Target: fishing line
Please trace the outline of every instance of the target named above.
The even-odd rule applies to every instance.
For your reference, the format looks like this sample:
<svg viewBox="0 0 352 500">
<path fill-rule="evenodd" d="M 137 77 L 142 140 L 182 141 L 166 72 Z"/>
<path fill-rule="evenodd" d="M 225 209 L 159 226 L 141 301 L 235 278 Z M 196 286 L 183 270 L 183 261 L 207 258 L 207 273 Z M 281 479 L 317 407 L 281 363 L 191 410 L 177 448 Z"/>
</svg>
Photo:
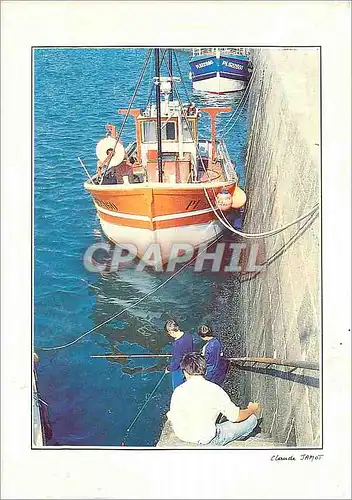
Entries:
<svg viewBox="0 0 352 500">
<path fill-rule="evenodd" d="M 128 427 L 125 433 L 124 438 L 125 439 L 132 428 L 147 405 L 152 398 L 158 388 L 163 380 L 166 374 L 166 372 L 164 372 L 158 382 L 142 407 L 132 421 Z M 122 446 L 124 446 L 124 441 L 121 442 Z"/>
<path fill-rule="evenodd" d="M 145 295 L 129 306 L 128 306 L 121 311 L 115 314 L 103 322 L 97 325 L 91 329 L 85 332 L 77 338 L 70 342 L 60 346 L 52 347 L 37 347 L 37 350 L 47 351 L 63 349 L 72 345 L 78 342 L 89 334 L 98 329 L 137 305 L 143 301 L 164 286 L 193 262 L 212 245 L 220 239 L 223 235 L 221 234 L 220 236 L 210 243 L 203 249 L 194 257 L 189 261 L 184 264 L 179 270 L 174 273 L 162 283 Z"/>
</svg>

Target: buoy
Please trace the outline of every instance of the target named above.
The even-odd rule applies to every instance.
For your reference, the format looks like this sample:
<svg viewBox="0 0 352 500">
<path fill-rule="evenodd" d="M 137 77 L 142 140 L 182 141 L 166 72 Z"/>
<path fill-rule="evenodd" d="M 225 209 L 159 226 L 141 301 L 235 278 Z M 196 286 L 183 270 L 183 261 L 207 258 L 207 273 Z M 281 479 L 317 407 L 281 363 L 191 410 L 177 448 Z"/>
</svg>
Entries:
<svg viewBox="0 0 352 500">
<path fill-rule="evenodd" d="M 231 194 L 228 190 L 224 188 L 217 194 L 216 198 L 216 202 L 217 208 L 223 211 L 226 211 L 230 209 L 232 204 L 232 198 Z"/>
<path fill-rule="evenodd" d="M 238 209 L 239 208 L 243 207 L 246 202 L 246 194 L 242 189 L 237 186 L 235 189 L 235 190 L 232 197 L 232 208 Z"/>
</svg>

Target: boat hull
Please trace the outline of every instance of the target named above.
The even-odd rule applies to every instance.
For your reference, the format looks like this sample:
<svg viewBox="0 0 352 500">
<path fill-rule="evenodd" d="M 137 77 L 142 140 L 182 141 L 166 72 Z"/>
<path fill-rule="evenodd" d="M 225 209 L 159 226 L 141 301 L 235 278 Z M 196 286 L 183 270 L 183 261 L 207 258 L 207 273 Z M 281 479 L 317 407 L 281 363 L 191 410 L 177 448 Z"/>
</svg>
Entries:
<svg viewBox="0 0 352 500">
<path fill-rule="evenodd" d="M 174 244 L 189 246 L 195 250 L 201 245 L 214 241 L 224 229 L 223 224 L 219 221 L 204 192 L 205 186 L 212 205 L 216 207 L 216 196 L 225 186 L 232 196 L 236 185 L 233 181 L 211 185 L 201 184 L 184 186 L 159 184 L 150 185 L 108 186 L 102 187 L 86 183 L 85 186 L 92 196 L 103 231 L 110 240 L 116 244 L 123 245 L 133 245 L 139 258 L 143 259 L 151 244 L 158 244 L 163 264 L 169 260 Z"/>
<path fill-rule="evenodd" d="M 142 260 L 155 259 L 157 262 L 160 255 L 160 262 L 163 264 L 182 254 L 186 254 L 189 259 L 194 255 L 197 248 L 210 243 L 218 238 L 224 230 L 224 226 L 217 220 L 213 220 L 207 223 L 195 224 L 187 226 L 172 227 L 164 229 L 150 230 L 112 224 L 102 219 L 100 219 L 102 229 L 106 236 L 114 243 L 120 245 L 132 245 L 136 248 L 137 256 Z"/>
<path fill-rule="evenodd" d="M 197 81 L 193 81 L 193 86 L 194 90 L 199 91 L 207 92 L 217 94 L 222 94 L 240 91 L 246 88 L 248 82 L 240 80 L 231 79 L 217 75 L 217 76 Z"/>
<path fill-rule="evenodd" d="M 190 65 L 191 71 L 190 76 L 195 90 L 221 94 L 243 90 L 245 88 L 250 77 L 250 69 L 248 57 L 240 55 L 224 54 L 216 53 L 218 54 L 205 54 L 193 57 L 190 61 Z"/>
</svg>

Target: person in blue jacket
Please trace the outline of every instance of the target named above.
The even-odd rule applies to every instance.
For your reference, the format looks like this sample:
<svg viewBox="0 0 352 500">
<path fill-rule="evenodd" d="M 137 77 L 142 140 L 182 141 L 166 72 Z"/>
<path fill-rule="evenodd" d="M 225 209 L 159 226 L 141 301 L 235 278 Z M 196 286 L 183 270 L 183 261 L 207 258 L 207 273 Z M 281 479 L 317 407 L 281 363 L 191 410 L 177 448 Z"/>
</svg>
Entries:
<svg viewBox="0 0 352 500">
<path fill-rule="evenodd" d="M 165 324 L 164 328 L 166 333 L 174 339 L 172 347 L 172 357 L 171 361 L 169 365 L 166 369 L 166 373 L 171 372 L 172 378 L 172 382 L 173 390 L 185 381 L 183 373 L 180 367 L 181 361 L 184 355 L 188 353 L 193 352 L 193 337 L 191 334 L 181 331 L 179 325 L 174 319 L 169 319 Z"/>
<path fill-rule="evenodd" d="M 199 327 L 198 332 L 199 336 L 206 342 L 202 350 L 202 354 L 205 358 L 207 367 L 205 377 L 203 378 L 220 386 L 223 385 L 228 369 L 228 361 L 223 357 L 222 344 L 218 338 L 214 337 L 212 329 L 210 326 L 204 324 Z"/>
</svg>

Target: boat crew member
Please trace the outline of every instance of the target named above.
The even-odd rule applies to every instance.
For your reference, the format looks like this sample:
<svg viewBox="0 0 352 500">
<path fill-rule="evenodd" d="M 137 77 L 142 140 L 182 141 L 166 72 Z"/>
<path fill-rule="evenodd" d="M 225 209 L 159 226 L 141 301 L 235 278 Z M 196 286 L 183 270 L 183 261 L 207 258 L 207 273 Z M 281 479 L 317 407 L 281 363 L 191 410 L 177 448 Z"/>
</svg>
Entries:
<svg viewBox="0 0 352 500">
<path fill-rule="evenodd" d="M 178 324 L 174 319 L 169 319 L 165 324 L 164 329 L 166 333 L 174 339 L 172 346 L 172 357 L 171 361 L 169 365 L 166 369 L 166 373 L 171 372 L 172 378 L 172 384 L 173 390 L 185 381 L 183 373 L 180 367 L 180 362 L 184 355 L 193 351 L 193 337 L 191 334 L 181 331 Z"/>
<path fill-rule="evenodd" d="M 124 160 L 121 164 L 115 167 L 115 176 L 117 184 L 124 184 L 125 182 L 124 177 L 130 184 L 134 182 L 133 167 L 133 166 L 128 160 Z"/>
<path fill-rule="evenodd" d="M 170 410 L 167 414 L 174 432 L 179 439 L 185 442 L 215 446 L 223 446 L 234 440 L 242 440 L 250 434 L 257 426 L 257 418 L 256 414 L 259 410 L 259 404 L 250 402 L 247 408 L 242 410 L 233 403 L 225 391 L 216 384 L 208 381 L 204 378 L 206 371 L 206 363 L 204 357 L 198 353 L 189 353 L 181 360 L 181 368 L 185 375 L 186 381 L 173 392 L 170 405 Z M 229 420 L 220 424 L 216 424 L 216 419 L 221 412 Z"/>
<path fill-rule="evenodd" d="M 97 160 L 97 170 L 96 174 L 99 181 L 100 181 L 102 174 L 103 176 L 103 171 L 104 167 L 107 168 L 113 155 L 113 150 L 114 149 L 110 148 L 106 151 L 107 156 L 104 161 Z"/>
<path fill-rule="evenodd" d="M 194 103 L 192 102 L 191 102 L 188 107 L 187 110 L 187 114 L 190 115 L 194 115 L 196 112 L 196 108 Z"/>
<path fill-rule="evenodd" d="M 206 370 L 205 379 L 215 383 L 221 386 L 223 385 L 227 372 L 229 364 L 227 360 L 223 356 L 223 349 L 220 340 L 214 336 L 212 329 L 209 325 L 204 324 L 199 327 L 198 332 L 199 336 L 206 342 L 202 350 L 202 354 L 206 361 Z"/>
</svg>

